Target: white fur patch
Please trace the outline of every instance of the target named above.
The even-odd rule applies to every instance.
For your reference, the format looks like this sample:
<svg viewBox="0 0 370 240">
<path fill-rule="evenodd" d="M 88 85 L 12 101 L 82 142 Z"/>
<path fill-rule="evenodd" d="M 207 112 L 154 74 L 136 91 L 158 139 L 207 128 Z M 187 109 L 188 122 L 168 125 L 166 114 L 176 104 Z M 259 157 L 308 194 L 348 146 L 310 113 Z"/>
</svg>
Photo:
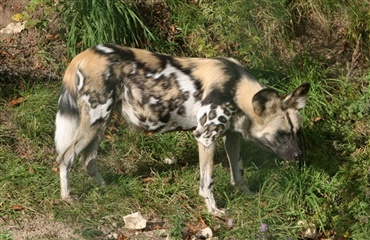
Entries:
<svg viewBox="0 0 370 240">
<path fill-rule="evenodd" d="M 155 103 L 156 105 L 159 101 L 160 100 L 152 96 L 149 98 L 149 104 L 155 105 Z"/>
<path fill-rule="evenodd" d="M 131 63 L 132 65 L 132 70 L 130 74 L 136 74 L 137 70 L 137 63 L 133 62 Z"/>
<path fill-rule="evenodd" d="M 90 123 L 92 124 L 96 122 L 97 120 L 103 118 L 103 119 L 111 112 L 109 111 L 108 110 L 109 106 L 113 103 L 113 99 L 111 98 L 109 98 L 106 102 L 106 103 L 98 105 L 94 108 L 91 107 L 91 103 L 89 102 L 89 98 L 91 98 L 87 95 L 83 95 L 82 98 L 89 106 L 90 110 L 89 109 Z"/>
<path fill-rule="evenodd" d="M 81 73 L 79 69 L 77 69 L 77 73 L 76 71 L 78 81 L 78 85 L 77 86 L 79 92 L 82 88 L 84 84 L 84 77 L 82 73 Z"/>
<path fill-rule="evenodd" d="M 103 45 L 104 44 L 99 44 L 101 45 L 96 46 L 96 49 L 103 52 L 107 54 L 114 52 L 114 50 Z"/>
<path fill-rule="evenodd" d="M 194 98 L 194 94 L 197 90 L 195 86 L 194 81 L 190 76 L 180 71 L 169 63 L 167 63 L 166 68 L 159 74 L 168 77 L 172 74 L 175 74 L 178 83 L 182 92 L 189 92 L 189 98 L 182 105 L 185 109 L 185 113 L 186 113 L 184 117 L 177 114 L 176 115 L 176 111 L 172 112 L 171 116 L 172 122 L 179 122 L 184 129 L 188 129 L 193 127 L 197 125 L 195 116 L 196 116 L 199 109 L 201 105 L 200 101 L 198 101 Z"/>
<path fill-rule="evenodd" d="M 62 115 L 59 111 L 56 116 L 56 122 L 55 141 L 57 153 L 60 154 L 67 149 L 69 145 L 72 140 L 76 130 L 79 124 L 79 120 L 76 116 L 76 118 L 66 115 Z"/>
<path fill-rule="evenodd" d="M 125 106 L 123 107 L 121 107 L 121 113 L 127 121 L 131 123 L 136 126 L 138 126 L 140 125 L 140 121 L 139 120 L 134 113 L 134 108 L 130 103 L 129 91 L 127 87 L 123 88 L 125 89 L 123 94 L 124 98 L 123 96 L 124 101 L 123 101 Z"/>
</svg>

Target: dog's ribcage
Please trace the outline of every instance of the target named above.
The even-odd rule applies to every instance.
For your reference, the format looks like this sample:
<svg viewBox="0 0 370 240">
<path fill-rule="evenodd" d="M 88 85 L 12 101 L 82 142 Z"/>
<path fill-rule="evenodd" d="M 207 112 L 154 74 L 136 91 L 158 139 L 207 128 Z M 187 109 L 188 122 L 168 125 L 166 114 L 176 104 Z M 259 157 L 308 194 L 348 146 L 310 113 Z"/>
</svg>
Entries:
<svg viewBox="0 0 370 240">
<path fill-rule="evenodd" d="M 137 63 L 132 64 L 133 69 L 132 73 L 127 76 L 127 81 L 124 85 L 118 97 L 122 98 L 122 107 L 118 106 L 125 118 L 133 124 L 148 131 L 163 132 L 182 129 L 186 130 L 195 128 L 197 124 L 196 119 L 196 115 L 200 105 L 200 90 L 197 86 L 195 80 L 171 64 L 171 62 L 167 62 L 164 69 L 160 72 L 147 72 L 139 67 Z"/>
</svg>

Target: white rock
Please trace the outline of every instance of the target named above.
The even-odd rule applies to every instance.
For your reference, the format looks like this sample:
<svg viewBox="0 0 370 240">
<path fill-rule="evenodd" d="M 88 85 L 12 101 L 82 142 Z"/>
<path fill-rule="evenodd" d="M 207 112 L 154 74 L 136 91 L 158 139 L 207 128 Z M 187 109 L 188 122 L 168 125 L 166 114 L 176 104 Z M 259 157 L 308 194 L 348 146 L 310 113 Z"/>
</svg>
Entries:
<svg viewBox="0 0 370 240">
<path fill-rule="evenodd" d="M 125 227 L 131 229 L 143 229 L 147 226 L 146 225 L 147 220 L 143 218 L 140 212 L 135 212 L 135 213 L 128 215 L 124 216 L 123 219 L 125 223 Z"/>
<path fill-rule="evenodd" d="M 200 239 L 208 239 L 212 238 L 213 234 L 212 230 L 208 227 L 205 228 L 201 230 L 196 233 L 196 237 Z"/>
<path fill-rule="evenodd" d="M 173 158 L 166 158 L 162 161 L 164 161 L 164 163 L 169 164 L 173 164 L 177 163 L 177 159 Z"/>
<path fill-rule="evenodd" d="M 303 227 L 301 233 L 303 238 L 311 239 L 315 239 L 316 238 L 318 234 L 315 224 L 311 223 L 307 223 L 306 221 L 300 220 L 297 223 L 298 225 Z"/>
</svg>

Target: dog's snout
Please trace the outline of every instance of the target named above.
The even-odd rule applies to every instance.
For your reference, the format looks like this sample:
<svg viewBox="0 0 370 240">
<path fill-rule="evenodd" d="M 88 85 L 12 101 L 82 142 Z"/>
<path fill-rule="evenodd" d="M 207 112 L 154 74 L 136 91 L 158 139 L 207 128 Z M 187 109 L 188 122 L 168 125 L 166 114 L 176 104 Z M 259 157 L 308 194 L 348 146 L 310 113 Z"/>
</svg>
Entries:
<svg viewBox="0 0 370 240">
<path fill-rule="evenodd" d="M 303 155 L 301 151 L 297 152 L 295 152 L 293 156 L 295 160 L 299 160 L 302 156 Z"/>
</svg>

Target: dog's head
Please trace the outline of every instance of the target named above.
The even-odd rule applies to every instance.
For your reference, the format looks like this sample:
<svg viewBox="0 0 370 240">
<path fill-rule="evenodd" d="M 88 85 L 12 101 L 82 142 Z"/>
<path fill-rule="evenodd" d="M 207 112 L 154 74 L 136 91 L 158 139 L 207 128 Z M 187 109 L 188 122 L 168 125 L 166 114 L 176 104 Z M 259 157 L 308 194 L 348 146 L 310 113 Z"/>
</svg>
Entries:
<svg viewBox="0 0 370 240">
<path fill-rule="evenodd" d="M 301 125 L 302 119 L 299 110 L 305 106 L 310 85 L 306 83 L 300 86 L 285 98 L 281 98 L 276 90 L 268 88 L 263 89 L 254 95 L 252 101 L 255 117 L 253 120 L 252 127 L 250 130 L 250 136 L 253 141 L 261 145 L 270 149 L 282 158 L 289 161 L 293 161 L 301 158 L 302 152 L 299 146 L 299 142 L 301 133 Z"/>
</svg>

